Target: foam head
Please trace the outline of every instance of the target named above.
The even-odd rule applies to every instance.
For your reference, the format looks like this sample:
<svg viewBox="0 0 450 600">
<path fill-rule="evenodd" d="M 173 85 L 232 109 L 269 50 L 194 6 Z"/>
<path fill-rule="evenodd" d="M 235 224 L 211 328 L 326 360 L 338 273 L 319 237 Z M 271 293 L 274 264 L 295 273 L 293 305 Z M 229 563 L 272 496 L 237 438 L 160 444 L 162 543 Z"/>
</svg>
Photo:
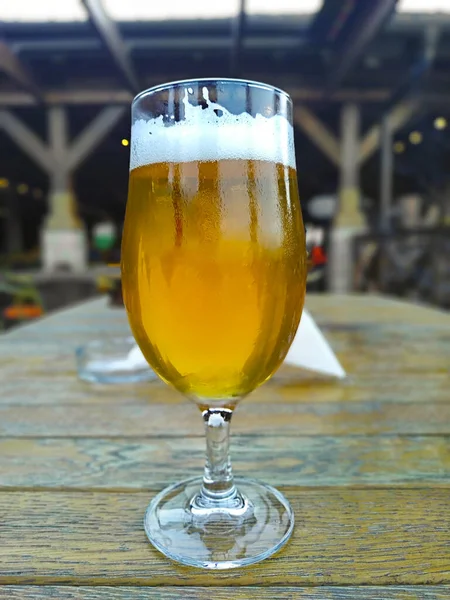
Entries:
<svg viewBox="0 0 450 600">
<path fill-rule="evenodd" d="M 163 116 L 147 120 L 143 119 L 136 120 L 132 125 L 130 166 L 131 170 L 145 165 L 166 162 L 181 162 L 241 159 L 271 161 L 295 168 L 295 159 L 293 127 L 283 115 L 267 117 L 258 114 L 254 117 L 245 112 L 238 115 L 232 114 L 222 106 L 209 99 L 208 89 L 204 87 L 202 92 L 206 105 L 193 106 L 188 100 L 189 90 L 186 90 L 184 100 L 184 119 L 170 124 L 164 123 Z"/>
</svg>

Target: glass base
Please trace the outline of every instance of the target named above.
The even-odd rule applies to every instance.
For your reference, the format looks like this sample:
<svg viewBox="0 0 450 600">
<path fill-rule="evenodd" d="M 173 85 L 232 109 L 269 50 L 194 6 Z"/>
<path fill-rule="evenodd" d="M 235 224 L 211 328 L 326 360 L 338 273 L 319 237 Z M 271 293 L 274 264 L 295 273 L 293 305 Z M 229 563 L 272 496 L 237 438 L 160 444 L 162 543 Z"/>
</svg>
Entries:
<svg viewBox="0 0 450 600">
<path fill-rule="evenodd" d="M 170 486 L 158 494 L 149 505 L 144 520 L 145 531 L 150 542 L 161 552 L 168 557 L 185 565 L 209 569 L 228 569 L 246 566 L 263 560 L 281 549 L 291 536 L 294 524 L 294 516 L 289 503 L 280 492 L 270 486 L 249 479 L 235 478 L 238 494 L 228 507 L 208 505 L 206 508 L 199 495 L 203 480 L 199 477 Z"/>
</svg>

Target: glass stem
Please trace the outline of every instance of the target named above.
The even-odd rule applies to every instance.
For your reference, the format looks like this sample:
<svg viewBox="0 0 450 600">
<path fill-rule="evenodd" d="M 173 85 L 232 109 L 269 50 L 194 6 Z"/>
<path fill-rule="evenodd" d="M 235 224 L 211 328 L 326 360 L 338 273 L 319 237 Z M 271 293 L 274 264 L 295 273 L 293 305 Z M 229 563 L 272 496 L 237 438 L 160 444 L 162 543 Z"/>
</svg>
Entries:
<svg viewBox="0 0 450 600">
<path fill-rule="evenodd" d="M 218 506 L 229 501 L 237 496 L 237 492 L 234 484 L 231 463 L 229 455 L 230 425 L 233 411 L 229 409 L 217 408 L 207 409 L 202 413 L 205 426 L 206 438 L 206 460 L 201 493 L 204 501 Z"/>
</svg>

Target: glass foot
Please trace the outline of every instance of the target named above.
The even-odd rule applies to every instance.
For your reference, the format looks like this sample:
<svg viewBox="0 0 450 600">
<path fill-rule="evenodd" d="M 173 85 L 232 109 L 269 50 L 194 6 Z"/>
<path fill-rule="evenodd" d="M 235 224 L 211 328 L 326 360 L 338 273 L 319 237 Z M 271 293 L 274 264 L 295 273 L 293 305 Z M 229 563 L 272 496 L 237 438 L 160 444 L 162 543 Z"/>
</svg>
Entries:
<svg viewBox="0 0 450 600">
<path fill-rule="evenodd" d="M 288 540 L 292 534 L 294 523 L 294 516 L 289 503 L 280 492 L 270 486 L 249 479 L 235 478 L 239 501 L 234 500 L 228 508 L 199 505 L 197 500 L 203 479 L 199 477 L 170 486 L 158 494 L 149 505 L 144 520 L 145 531 L 151 543 L 166 556 L 185 565 L 211 569 L 227 569 L 245 566 L 261 561 L 277 552 Z"/>
</svg>

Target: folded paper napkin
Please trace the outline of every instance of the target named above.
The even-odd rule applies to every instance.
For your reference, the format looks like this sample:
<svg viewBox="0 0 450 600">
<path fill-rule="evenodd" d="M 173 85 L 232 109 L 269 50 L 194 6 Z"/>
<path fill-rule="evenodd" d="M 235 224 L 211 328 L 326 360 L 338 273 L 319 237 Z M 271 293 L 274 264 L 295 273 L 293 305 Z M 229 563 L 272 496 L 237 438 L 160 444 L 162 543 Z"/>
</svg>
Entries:
<svg viewBox="0 0 450 600">
<path fill-rule="evenodd" d="M 312 317 L 307 310 L 304 310 L 302 315 L 301 322 L 296 335 L 289 351 L 285 359 L 286 364 L 313 371 L 322 374 L 341 379 L 346 377 L 346 374 L 329 344 Z M 129 356 L 125 360 L 129 369 L 131 369 L 145 365 L 146 360 L 137 346 L 130 351 Z"/>
<path fill-rule="evenodd" d="M 293 342 L 284 362 L 289 365 L 298 367 L 341 379 L 345 378 L 346 374 L 328 342 L 313 319 L 309 312 L 305 309 L 303 312 L 300 324 Z"/>
</svg>

